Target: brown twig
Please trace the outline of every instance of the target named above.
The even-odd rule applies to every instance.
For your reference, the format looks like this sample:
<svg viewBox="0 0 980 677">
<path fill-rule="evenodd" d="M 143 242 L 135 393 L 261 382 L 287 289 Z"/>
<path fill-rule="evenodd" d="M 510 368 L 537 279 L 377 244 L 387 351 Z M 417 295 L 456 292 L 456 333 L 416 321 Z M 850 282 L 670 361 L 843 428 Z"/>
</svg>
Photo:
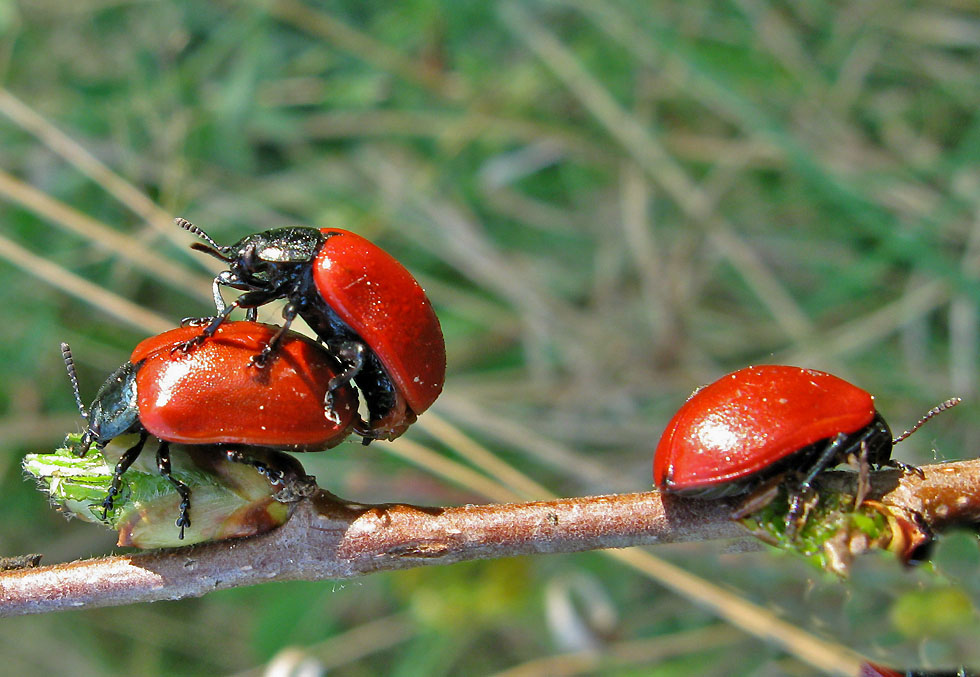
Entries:
<svg viewBox="0 0 980 677">
<path fill-rule="evenodd" d="M 656 492 L 575 498 L 541 502 L 430 508 L 401 504 L 363 505 L 345 502 L 323 491 L 298 504 L 292 519 L 276 531 L 249 539 L 211 543 L 200 546 L 119 556 L 0 573 L 0 616 L 200 596 L 210 591 L 276 580 L 312 580 L 353 577 L 373 572 L 480 559 L 738 537 L 747 533 L 728 518 L 736 501 L 697 501 L 663 496 Z M 873 496 L 921 513 L 926 522 L 937 527 L 980 520 L 980 464 L 979 460 L 923 467 L 923 477 L 890 471 L 875 474 Z M 845 472 L 830 481 L 853 481 Z"/>
</svg>

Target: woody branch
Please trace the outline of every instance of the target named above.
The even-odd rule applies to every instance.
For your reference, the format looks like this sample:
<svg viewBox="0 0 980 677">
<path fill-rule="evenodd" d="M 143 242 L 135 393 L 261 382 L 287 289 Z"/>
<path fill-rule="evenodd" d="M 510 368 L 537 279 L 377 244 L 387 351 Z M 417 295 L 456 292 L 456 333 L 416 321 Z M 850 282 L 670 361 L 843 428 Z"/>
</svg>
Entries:
<svg viewBox="0 0 980 677">
<path fill-rule="evenodd" d="M 539 502 L 448 507 L 424 507 L 402 504 L 365 505 L 346 502 L 322 491 L 300 502 L 290 520 L 276 531 L 242 540 L 215 542 L 192 547 L 116 556 L 0 573 L 0 616 L 5 616 L 199 596 L 211 591 L 277 580 L 312 580 L 349 578 L 380 571 L 531 554 L 560 553 L 687 541 L 746 537 L 746 531 L 728 518 L 738 500 L 703 501 L 670 497 L 654 492 L 571 498 Z M 916 512 L 933 528 L 980 521 L 980 460 L 923 466 L 923 476 L 889 470 L 872 475 L 871 497 Z M 854 482 L 854 473 L 829 473 L 824 482 L 843 486 Z"/>
</svg>

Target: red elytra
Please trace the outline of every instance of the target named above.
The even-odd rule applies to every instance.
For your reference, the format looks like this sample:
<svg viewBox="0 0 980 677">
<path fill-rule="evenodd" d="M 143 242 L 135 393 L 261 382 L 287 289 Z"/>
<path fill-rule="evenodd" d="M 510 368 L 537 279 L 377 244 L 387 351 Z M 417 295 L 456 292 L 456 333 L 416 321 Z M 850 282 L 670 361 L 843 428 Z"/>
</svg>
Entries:
<svg viewBox="0 0 980 677">
<path fill-rule="evenodd" d="M 357 234 L 339 229 L 320 229 L 326 239 L 313 261 L 313 279 L 318 291 L 343 321 L 351 327 L 375 353 L 415 414 L 423 413 L 441 393 L 445 377 L 446 363 L 445 345 L 439 321 L 423 289 L 407 269 L 388 253 Z"/>
<path fill-rule="evenodd" d="M 149 433 L 161 439 L 181 443 L 236 443 L 295 451 L 316 451 L 332 447 L 344 440 L 357 419 L 357 396 L 348 385 L 332 391 L 332 413 L 324 409 L 328 386 L 337 369 L 330 355 L 313 341 L 291 332 L 284 336 L 274 360 L 262 369 L 250 367 L 250 360 L 274 335 L 279 328 L 251 322 L 224 323 L 211 339 L 189 354 L 171 350 L 203 331 L 200 327 L 181 327 L 147 339 L 135 347 L 130 362 L 137 364 L 136 385 L 140 422 Z"/>
<path fill-rule="evenodd" d="M 869 393 L 831 374 L 797 367 L 768 365 L 749 367 L 730 374 L 696 391 L 672 418 L 656 449 L 653 468 L 655 485 L 665 491 L 713 497 L 742 493 L 758 480 L 797 464 L 801 470 L 828 447 L 819 443 L 843 435 L 837 448 L 808 478 L 824 467 L 836 465 L 862 440 L 867 446 L 869 462 L 876 465 L 888 463 L 892 444 L 891 433 L 875 408 L 873 398 Z"/>
</svg>

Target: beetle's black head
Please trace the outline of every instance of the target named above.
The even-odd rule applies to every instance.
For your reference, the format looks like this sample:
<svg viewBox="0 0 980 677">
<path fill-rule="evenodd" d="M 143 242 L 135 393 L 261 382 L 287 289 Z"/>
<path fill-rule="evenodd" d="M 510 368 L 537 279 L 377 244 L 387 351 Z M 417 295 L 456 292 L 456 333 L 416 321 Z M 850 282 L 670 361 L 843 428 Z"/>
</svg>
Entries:
<svg viewBox="0 0 980 677">
<path fill-rule="evenodd" d="M 116 436 L 135 429 L 139 427 L 138 403 L 136 393 L 136 377 L 137 367 L 128 361 L 112 373 L 99 390 L 90 408 L 86 409 L 82 403 L 80 395 L 77 375 L 70 348 L 67 343 L 61 343 L 61 349 L 80 414 L 87 420 L 86 430 L 79 441 L 68 445 L 77 456 L 85 456 L 93 445 L 100 449 Z"/>
<path fill-rule="evenodd" d="M 140 429 L 136 383 L 136 376 L 139 366 L 127 361 L 108 377 L 97 393 L 88 413 L 88 430 L 84 435 L 90 447 L 93 443 L 100 449 L 117 436 Z"/>
<path fill-rule="evenodd" d="M 204 239 L 208 244 L 196 243 L 191 245 L 193 249 L 204 252 L 229 264 L 229 270 L 243 283 L 255 289 L 276 288 L 285 278 L 293 276 L 297 268 L 309 264 L 315 257 L 325 238 L 317 228 L 291 227 L 272 229 L 248 235 L 232 245 L 220 246 L 202 230 L 184 219 L 177 219 L 178 225 Z"/>
</svg>

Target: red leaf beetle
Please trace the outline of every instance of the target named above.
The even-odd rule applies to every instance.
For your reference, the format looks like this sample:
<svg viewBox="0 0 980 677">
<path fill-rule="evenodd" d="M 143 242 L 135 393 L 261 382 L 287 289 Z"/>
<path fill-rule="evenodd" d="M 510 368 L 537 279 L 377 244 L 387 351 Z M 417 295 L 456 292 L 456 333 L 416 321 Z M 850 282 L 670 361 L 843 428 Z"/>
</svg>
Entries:
<svg viewBox="0 0 980 677">
<path fill-rule="evenodd" d="M 445 345 L 439 321 L 424 291 L 412 275 L 389 254 L 361 236 L 341 229 L 296 227 L 279 228 L 252 234 L 229 246 L 220 246 L 202 230 L 182 218 L 176 224 L 207 241 L 192 246 L 227 263 L 230 268 L 214 278 L 213 294 L 217 312 L 201 335 L 183 348 L 188 349 L 208 338 L 236 307 L 248 309 L 247 319 L 255 319 L 255 308 L 282 297 L 288 301 L 283 311 L 284 326 L 253 360 L 260 367 L 277 348 L 280 338 L 298 313 L 346 366 L 336 383 L 354 378 L 368 407 L 369 421 L 356 426 L 365 444 L 374 439 L 394 439 L 403 433 L 436 399 L 443 388 L 446 365 Z M 223 285 L 245 292 L 227 306 L 219 291 Z"/>
<path fill-rule="evenodd" d="M 110 490 L 103 504 L 106 515 L 119 491 L 123 474 L 140 454 L 150 434 L 160 440 L 156 458 L 159 470 L 174 486 L 183 499 L 177 523 L 182 539 L 184 527 L 189 526 L 190 490 L 170 472 L 169 443 L 251 445 L 291 451 L 317 451 L 337 445 L 346 438 L 357 420 L 357 397 L 352 388 L 342 385 L 330 392 L 328 388 L 337 371 L 335 359 L 316 343 L 292 332 L 282 336 L 276 359 L 263 370 L 247 369 L 251 357 L 279 332 L 277 327 L 251 322 L 232 322 L 219 327 L 210 341 L 192 353 L 175 352 L 171 349 L 201 334 L 201 327 L 181 327 L 138 343 L 129 360 L 106 379 L 88 410 L 82 404 L 75 367 L 68 344 L 61 346 L 78 407 L 89 425 L 74 453 L 84 457 L 93 444 L 101 449 L 114 438 L 125 433 L 139 433 L 139 442 L 123 453 L 116 466 Z M 251 464 L 275 481 L 278 472 L 230 447 L 226 452 L 230 460 Z M 329 393 L 330 407 L 324 403 Z"/>
<path fill-rule="evenodd" d="M 694 392 L 669 423 L 656 448 L 653 467 L 654 483 L 663 491 L 705 498 L 718 498 L 746 492 L 765 479 L 793 470 L 801 473 L 799 492 L 805 491 L 820 472 L 843 462 L 852 454 L 863 454 L 870 465 L 912 468 L 890 458 L 893 444 L 905 438 L 935 414 L 960 402 L 956 397 L 933 409 L 909 431 L 893 441 L 889 427 L 875 407 L 871 394 L 829 373 L 796 367 L 769 365 L 744 368 Z"/>
</svg>

